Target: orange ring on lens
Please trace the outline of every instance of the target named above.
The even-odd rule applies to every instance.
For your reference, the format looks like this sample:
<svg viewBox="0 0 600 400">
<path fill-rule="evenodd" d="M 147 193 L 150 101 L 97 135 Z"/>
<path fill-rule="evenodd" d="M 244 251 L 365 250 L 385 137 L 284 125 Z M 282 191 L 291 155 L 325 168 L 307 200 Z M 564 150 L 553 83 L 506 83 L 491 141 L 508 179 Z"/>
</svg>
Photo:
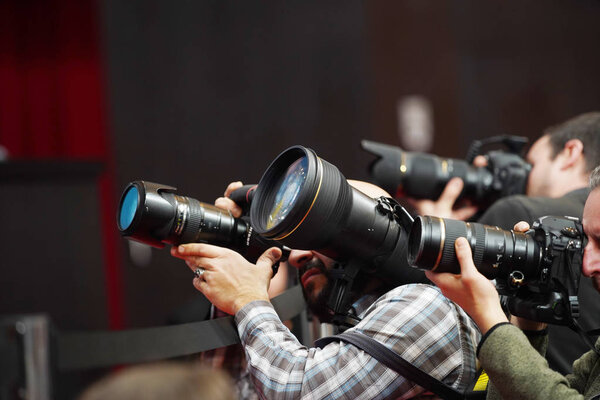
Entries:
<svg viewBox="0 0 600 400">
<path fill-rule="evenodd" d="M 435 263 L 431 271 L 435 271 L 438 267 L 441 260 L 442 255 L 445 242 L 445 226 L 443 218 L 435 217 L 433 218 L 437 218 L 440 222 L 441 240 L 438 255 Z"/>
<path fill-rule="evenodd" d="M 313 206 L 320 192 L 321 186 L 322 185 L 323 173 L 322 161 L 320 157 L 318 157 L 318 160 L 320 168 L 320 172 L 319 183 L 317 191 L 309 208 L 306 213 L 298 224 L 288 233 L 282 236 L 272 239 L 275 240 L 280 240 L 285 238 L 292 234 L 303 222 L 306 218 L 312 209 Z"/>
</svg>

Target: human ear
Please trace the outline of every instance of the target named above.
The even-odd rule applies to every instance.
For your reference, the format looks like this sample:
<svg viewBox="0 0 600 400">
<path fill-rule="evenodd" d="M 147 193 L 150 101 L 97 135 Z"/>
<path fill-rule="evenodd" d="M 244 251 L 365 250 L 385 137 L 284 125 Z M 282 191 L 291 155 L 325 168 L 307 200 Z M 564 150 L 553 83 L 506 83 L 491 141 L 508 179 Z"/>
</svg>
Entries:
<svg viewBox="0 0 600 400">
<path fill-rule="evenodd" d="M 561 161 L 561 169 L 566 169 L 571 168 L 575 166 L 580 163 L 585 162 L 583 152 L 584 147 L 582 142 L 578 139 L 571 139 L 564 144 L 563 150 L 559 154 Z"/>
</svg>

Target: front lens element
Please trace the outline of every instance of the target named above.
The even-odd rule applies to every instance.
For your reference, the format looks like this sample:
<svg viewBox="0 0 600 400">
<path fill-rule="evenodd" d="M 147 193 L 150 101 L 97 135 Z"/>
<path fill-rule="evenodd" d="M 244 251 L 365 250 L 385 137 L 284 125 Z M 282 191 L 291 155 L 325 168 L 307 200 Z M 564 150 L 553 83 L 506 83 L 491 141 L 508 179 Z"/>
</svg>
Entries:
<svg viewBox="0 0 600 400">
<path fill-rule="evenodd" d="M 266 225 L 267 229 L 271 229 L 279 224 L 289 213 L 295 204 L 306 180 L 308 164 L 308 158 L 305 156 L 291 164 L 282 180 L 282 182 L 278 188 L 275 197 L 274 202 L 271 208 Z"/>
<path fill-rule="evenodd" d="M 139 202 L 138 190 L 135 186 L 131 186 L 127 191 L 123 197 L 119 214 L 119 225 L 121 230 L 125 230 L 129 228 L 134 218 Z"/>
</svg>

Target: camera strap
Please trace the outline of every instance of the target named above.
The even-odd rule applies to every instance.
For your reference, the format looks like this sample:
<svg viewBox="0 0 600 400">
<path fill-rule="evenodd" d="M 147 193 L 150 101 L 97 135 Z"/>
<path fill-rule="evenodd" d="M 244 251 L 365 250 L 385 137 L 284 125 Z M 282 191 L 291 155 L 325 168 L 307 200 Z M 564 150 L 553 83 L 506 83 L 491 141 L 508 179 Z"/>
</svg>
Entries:
<svg viewBox="0 0 600 400">
<path fill-rule="evenodd" d="M 483 388 L 475 389 L 475 386 L 467 393 L 460 392 L 423 371 L 419 368 L 406 360 L 401 356 L 378 341 L 358 331 L 351 331 L 332 336 L 322 338 L 316 341 L 315 345 L 321 348 L 330 343 L 336 341 L 343 341 L 352 344 L 365 352 L 402 376 L 416 384 L 444 399 L 452 400 L 459 399 L 485 399 L 487 385 Z"/>
<path fill-rule="evenodd" d="M 335 263 L 330 273 L 333 280 L 333 287 L 327 301 L 327 306 L 333 315 L 332 322 L 335 325 L 346 328 L 354 326 L 361 321 L 356 316 L 349 313 L 350 307 L 350 300 L 351 290 L 355 279 L 361 267 L 360 263 L 356 261 L 350 261 L 343 264 Z"/>
<path fill-rule="evenodd" d="M 165 359 L 198 353 L 241 342 L 232 316 L 209 320 L 182 324 L 121 331 L 86 331 L 56 332 L 57 368 L 61 371 L 76 370 Z M 277 297 L 270 300 L 282 321 L 289 319 L 300 313 L 305 307 L 301 287 L 296 285 Z"/>
</svg>

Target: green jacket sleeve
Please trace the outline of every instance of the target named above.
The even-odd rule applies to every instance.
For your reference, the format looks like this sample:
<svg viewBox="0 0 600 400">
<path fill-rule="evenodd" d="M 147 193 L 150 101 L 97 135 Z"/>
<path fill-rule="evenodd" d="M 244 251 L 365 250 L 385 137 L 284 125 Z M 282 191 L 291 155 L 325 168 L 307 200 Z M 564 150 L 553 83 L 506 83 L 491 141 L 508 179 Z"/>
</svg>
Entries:
<svg viewBox="0 0 600 400">
<path fill-rule="evenodd" d="M 582 393 L 589 394 L 596 394 L 600 395 L 600 360 L 598 355 L 593 351 L 589 351 L 573 363 L 573 374 L 567 375 L 567 379 L 572 387 Z M 600 337 L 596 343 L 596 348 L 600 350 Z"/>
<path fill-rule="evenodd" d="M 567 378 L 549 368 L 547 362 L 531 344 L 523 332 L 518 328 L 509 324 L 496 326 L 483 340 L 479 349 L 479 359 L 482 366 L 487 373 L 492 384 L 488 394 L 488 399 L 576 399 L 584 399 L 583 395 L 577 390 L 571 387 Z"/>
</svg>

